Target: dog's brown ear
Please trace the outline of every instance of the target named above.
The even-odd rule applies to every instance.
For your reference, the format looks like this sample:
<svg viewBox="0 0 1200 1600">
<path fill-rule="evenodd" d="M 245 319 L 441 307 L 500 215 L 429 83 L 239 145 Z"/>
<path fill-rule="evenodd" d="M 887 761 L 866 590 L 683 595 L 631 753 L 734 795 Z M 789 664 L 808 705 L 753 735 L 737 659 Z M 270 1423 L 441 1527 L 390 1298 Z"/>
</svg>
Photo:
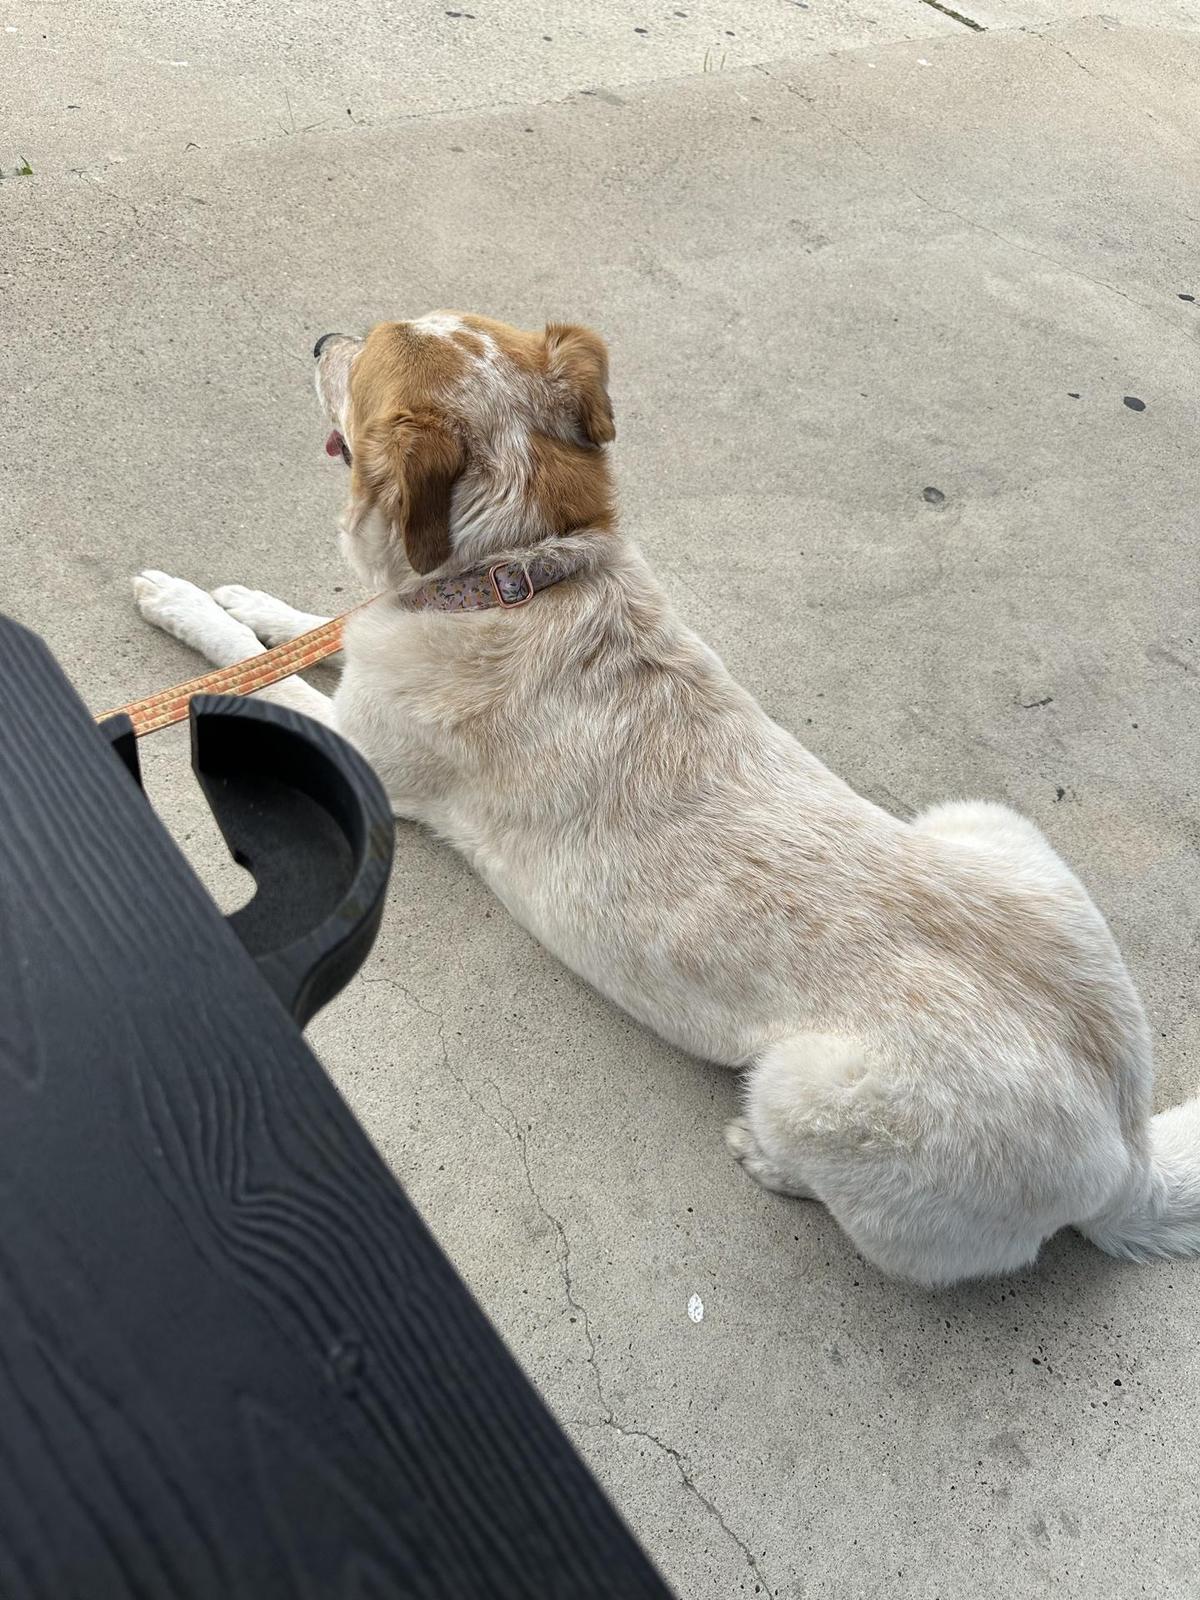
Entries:
<svg viewBox="0 0 1200 1600">
<path fill-rule="evenodd" d="M 615 440 L 615 429 L 608 389 L 608 357 L 604 341 L 592 330 L 578 325 L 551 323 L 545 329 L 548 375 L 568 389 L 576 408 L 578 425 L 583 438 L 592 446 L 600 446 Z"/>
<path fill-rule="evenodd" d="M 464 465 L 460 443 L 438 418 L 400 411 L 372 423 L 355 436 L 352 475 L 352 495 L 357 523 L 368 510 L 378 507 L 394 535 L 402 538 L 408 563 L 417 574 L 431 572 L 451 555 L 450 518 L 452 488 Z"/>
</svg>

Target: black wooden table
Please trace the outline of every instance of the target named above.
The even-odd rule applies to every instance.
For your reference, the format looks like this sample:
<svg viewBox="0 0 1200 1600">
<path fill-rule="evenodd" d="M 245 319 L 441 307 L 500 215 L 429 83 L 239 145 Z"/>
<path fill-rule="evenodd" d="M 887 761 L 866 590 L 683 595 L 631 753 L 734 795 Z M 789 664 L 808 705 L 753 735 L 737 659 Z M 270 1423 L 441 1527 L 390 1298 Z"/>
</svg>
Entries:
<svg viewBox="0 0 1200 1600">
<path fill-rule="evenodd" d="M 343 983 L 372 940 L 390 862 L 390 825 L 376 781 L 333 735 L 290 713 L 245 702 L 207 702 L 193 726 L 197 768 L 227 838 L 261 883 L 256 903 L 227 923 L 184 862 L 138 788 L 132 742 L 98 730 L 41 643 L 0 618 L 0 1597 L 6 1600 L 390 1597 L 670 1600 L 666 1591 L 428 1233 L 302 1039 L 297 1024 Z"/>
</svg>

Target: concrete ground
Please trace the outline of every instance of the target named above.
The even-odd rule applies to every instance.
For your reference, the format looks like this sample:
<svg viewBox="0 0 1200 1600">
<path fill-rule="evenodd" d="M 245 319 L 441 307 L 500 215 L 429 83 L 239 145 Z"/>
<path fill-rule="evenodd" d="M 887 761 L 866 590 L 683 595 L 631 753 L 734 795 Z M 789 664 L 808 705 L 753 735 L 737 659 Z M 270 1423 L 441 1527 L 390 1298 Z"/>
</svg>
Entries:
<svg viewBox="0 0 1200 1600">
<path fill-rule="evenodd" d="M 0 181 L 0 326 L 6 378 L 0 474 L 1 606 L 43 633 L 96 709 L 188 676 L 195 660 L 133 615 L 127 575 L 149 563 L 207 582 L 245 580 L 319 611 L 350 602 L 331 534 L 343 487 L 309 394 L 314 333 L 452 304 L 523 320 L 586 317 L 611 337 L 624 514 L 682 608 L 774 715 L 862 791 L 903 813 L 953 793 L 1006 798 L 1042 823 L 1106 909 L 1143 990 L 1159 1044 L 1161 1105 L 1185 1095 L 1200 1076 L 1195 978 L 1200 952 L 1196 399 L 1200 377 L 1200 3 L 1106 0 L 1105 18 L 1073 0 L 778 0 L 648 6 L 629 0 L 287 7 L 282 1 L 0 3 L 0 169 L 34 172 Z M 757 1191 L 722 1151 L 735 1081 L 663 1047 L 554 964 L 440 844 L 402 827 L 389 913 L 367 970 L 310 1030 L 327 1068 L 546 1397 L 681 1597 L 1196 1597 L 1200 1266 L 1123 1267 L 1062 1236 L 1027 1276 L 938 1296 L 909 1293 L 867 1269 L 822 1211 Z M 178 730 L 142 747 L 154 800 L 224 904 L 245 893 L 190 780 Z"/>
</svg>

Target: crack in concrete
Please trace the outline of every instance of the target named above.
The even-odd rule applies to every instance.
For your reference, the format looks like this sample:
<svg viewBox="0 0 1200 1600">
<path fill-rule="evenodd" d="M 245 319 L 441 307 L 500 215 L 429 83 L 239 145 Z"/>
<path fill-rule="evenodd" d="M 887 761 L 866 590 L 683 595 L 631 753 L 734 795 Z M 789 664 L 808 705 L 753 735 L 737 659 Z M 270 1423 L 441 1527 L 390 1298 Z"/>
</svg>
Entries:
<svg viewBox="0 0 1200 1600">
<path fill-rule="evenodd" d="M 436 1024 L 438 1043 L 441 1055 L 441 1064 L 447 1074 L 462 1092 L 469 1102 L 497 1127 L 502 1126 L 473 1092 L 466 1080 L 451 1062 L 448 1043 L 446 1037 L 446 1022 L 441 1012 L 423 1002 L 399 980 L 387 975 L 382 975 L 375 977 L 364 977 L 361 981 L 366 984 L 385 984 L 393 988 L 404 997 L 415 1010 L 429 1018 Z"/>
<path fill-rule="evenodd" d="M 701 1505 L 738 1549 L 767 1596 L 777 1596 L 780 1591 L 771 1584 L 746 1541 L 730 1526 L 720 1508 L 697 1486 L 690 1463 L 683 1453 L 647 1429 L 622 1425 L 606 1392 L 599 1365 L 596 1339 L 587 1307 L 578 1299 L 572 1266 L 570 1241 L 561 1218 L 546 1204 L 535 1181 L 529 1157 L 528 1130 L 523 1128 L 494 1078 L 485 1079 L 503 1115 L 498 1117 L 476 1094 L 461 1072 L 451 1062 L 444 1017 L 439 1011 L 425 1003 L 399 980 L 383 975 L 361 979 L 366 984 L 383 983 L 397 990 L 415 1010 L 436 1023 L 442 1067 L 472 1105 L 509 1139 L 518 1155 L 524 1183 L 538 1212 L 553 1230 L 556 1238 L 556 1259 L 568 1308 L 576 1315 L 587 1346 L 586 1358 L 600 1411 L 599 1419 L 570 1419 L 577 1427 L 606 1427 L 626 1438 L 641 1438 L 652 1444 L 673 1462 L 684 1487 Z"/>
<path fill-rule="evenodd" d="M 604 1395 L 597 1359 L 597 1348 L 589 1312 L 576 1295 L 569 1240 L 562 1220 L 546 1204 L 534 1179 L 529 1157 L 527 1130 L 522 1128 L 513 1109 L 506 1101 L 497 1082 L 489 1078 L 484 1080 L 493 1093 L 503 1115 L 499 1117 L 482 1101 L 462 1074 L 451 1062 L 443 1015 L 417 998 L 400 980 L 385 976 L 362 979 L 367 983 L 385 983 L 396 989 L 418 1011 L 436 1023 L 443 1069 L 473 1106 L 510 1140 L 519 1157 L 524 1183 L 537 1210 L 554 1232 L 556 1243 L 555 1255 L 568 1309 L 575 1314 L 587 1345 L 587 1359 L 601 1411 L 611 1417 L 611 1410 Z"/>
<path fill-rule="evenodd" d="M 940 0 L 921 0 L 924 4 L 971 30 L 979 32 L 987 31 L 984 26 L 965 14 L 954 9 Z"/>
<path fill-rule="evenodd" d="M 950 206 L 940 205 L 918 190 L 910 181 L 894 171 L 859 137 L 833 120 L 812 95 L 785 79 L 780 78 L 760 65 L 753 69 L 799 99 L 831 129 L 852 144 L 889 178 L 901 186 L 920 203 L 937 214 L 955 219 L 967 227 L 985 234 L 1017 251 L 1054 266 L 1066 275 L 1107 291 L 1141 310 L 1192 347 L 1200 343 L 1200 339 L 1189 334 L 1149 305 L 1110 283 L 1069 265 L 1058 258 L 1020 241 Z"/>
<path fill-rule="evenodd" d="M 650 1430 L 621 1424 L 611 1412 L 598 1422 L 587 1419 L 568 1419 L 572 1425 L 582 1428 L 606 1427 L 611 1429 L 624 1438 L 647 1440 L 671 1460 L 676 1467 L 685 1490 L 693 1496 L 714 1520 L 726 1536 L 738 1549 L 767 1596 L 778 1596 L 782 1592 L 768 1577 L 744 1538 L 731 1527 L 720 1509 L 696 1482 L 690 1462 L 682 1452 L 659 1437 Z"/>
<path fill-rule="evenodd" d="M 1098 79 L 1098 75 L 1094 72 L 1065 46 L 1053 41 L 1047 41 L 1078 68 L 1091 78 Z"/>
<path fill-rule="evenodd" d="M 601 1409 L 611 1416 L 611 1410 L 604 1393 L 597 1357 L 597 1348 L 589 1312 L 576 1295 L 571 1262 L 571 1247 L 563 1222 L 545 1203 L 533 1178 L 529 1158 L 527 1130 L 522 1129 L 513 1110 L 504 1099 L 497 1083 L 489 1078 L 489 1084 L 508 1120 L 507 1132 L 518 1154 L 526 1187 L 538 1211 L 554 1230 L 557 1242 L 556 1258 L 568 1307 L 576 1314 L 587 1345 L 587 1361 Z"/>
<path fill-rule="evenodd" d="M 558 1263 L 568 1306 L 577 1314 L 587 1345 L 587 1361 L 594 1385 L 601 1416 L 598 1422 L 588 1421 L 581 1425 L 608 1427 L 625 1437 L 641 1437 L 653 1444 L 674 1462 L 684 1486 L 714 1519 L 725 1534 L 740 1550 L 750 1568 L 769 1596 L 778 1593 L 770 1584 L 746 1542 L 730 1527 L 721 1511 L 695 1482 L 690 1465 L 681 1452 L 648 1430 L 626 1426 L 618 1421 L 615 1410 L 605 1390 L 598 1360 L 596 1340 L 592 1329 L 590 1314 L 576 1294 L 572 1271 L 570 1242 L 563 1222 L 545 1203 L 534 1181 L 529 1160 L 527 1130 L 522 1129 L 513 1110 L 504 1099 L 497 1082 L 487 1080 L 508 1120 L 509 1137 L 518 1153 L 526 1186 L 538 1210 L 555 1231 L 559 1246 Z"/>
</svg>

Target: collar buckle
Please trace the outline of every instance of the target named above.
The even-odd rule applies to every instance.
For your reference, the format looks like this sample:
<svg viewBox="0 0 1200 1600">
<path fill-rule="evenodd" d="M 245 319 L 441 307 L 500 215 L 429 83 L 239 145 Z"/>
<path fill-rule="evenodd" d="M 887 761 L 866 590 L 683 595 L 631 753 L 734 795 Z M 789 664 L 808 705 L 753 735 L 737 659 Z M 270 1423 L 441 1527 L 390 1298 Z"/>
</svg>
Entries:
<svg viewBox="0 0 1200 1600">
<path fill-rule="evenodd" d="M 518 570 L 516 563 L 504 562 L 492 566 L 488 571 L 488 576 L 498 604 L 505 609 L 513 609 L 521 607 L 533 599 L 536 592 L 527 564 L 521 563 Z M 508 598 L 501 588 L 498 574 L 507 573 L 520 576 L 524 582 L 524 592 L 516 598 Z"/>
</svg>

